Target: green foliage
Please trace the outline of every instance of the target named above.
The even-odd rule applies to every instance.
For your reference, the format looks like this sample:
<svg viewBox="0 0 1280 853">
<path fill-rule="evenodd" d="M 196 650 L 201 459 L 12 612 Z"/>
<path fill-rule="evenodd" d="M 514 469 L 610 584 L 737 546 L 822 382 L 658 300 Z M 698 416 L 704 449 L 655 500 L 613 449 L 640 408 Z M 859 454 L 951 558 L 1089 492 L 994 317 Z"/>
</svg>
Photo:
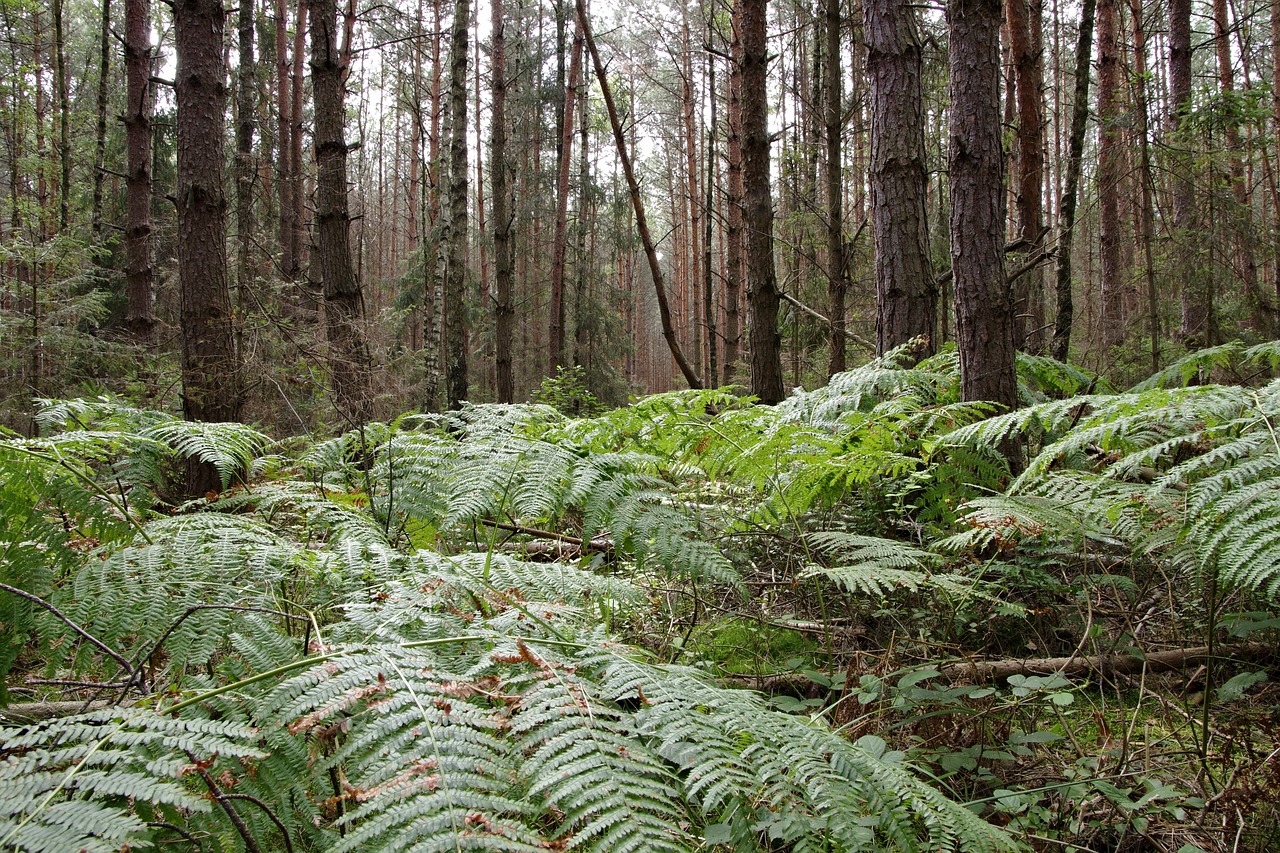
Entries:
<svg viewBox="0 0 1280 853">
<path fill-rule="evenodd" d="M 1039 592 L 1064 595 L 1089 576 L 1088 552 L 1151 567 L 1201 588 L 1274 603 L 1279 595 L 1280 380 L 1260 387 L 1183 384 L 1213 365 L 1277 360 L 1274 346 L 1202 354 L 1151 386 L 1113 394 L 1086 375 L 1041 358 L 1023 360 L 1024 409 L 991 417 L 985 406 L 957 403 L 953 352 L 913 365 L 899 352 L 767 410 L 719 390 L 662 394 L 595 418 L 569 418 L 552 406 L 469 406 L 448 415 L 411 415 L 291 451 L 248 427 L 193 425 L 103 399 L 43 404 L 44 437 L 0 440 L 0 580 L 31 597 L 5 596 L 3 667 L 142 700 L 138 706 L 3 730 L 0 835 L 19 850 L 139 848 L 193 833 L 280 850 L 284 838 L 312 850 L 452 849 L 1011 849 L 1008 837 L 920 780 L 913 762 L 873 734 L 850 742 L 823 721 L 780 711 L 821 707 L 822 697 L 779 704 L 654 657 L 620 633 L 665 619 L 685 637 L 653 644 L 729 668 L 753 656 L 811 666 L 833 650 L 786 628 L 788 607 L 805 594 L 851 615 L 911 614 L 913 634 L 955 637 L 957 626 L 1016 621 Z M 889 681 L 863 674 L 856 696 L 868 707 L 950 714 L 995 692 L 925 684 L 941 667 Z M 168 483 L 187 455 L 216 463 L 230 488 L 217 498 L 171 507 Z M 987 740 L 918 754 L 944 771 L 994 786 Z M 1076 695 L 1048 677 L 1009 682 L 1007 706 L 1061 715 Z M 661 600 L 682 594 L 724 610 L 766 575 L 759 619 L 738 613 L 707 623 Z M 1181 801 L 1160 787 L 1111 802 L 1142 818 Z M 1017 757 L 1043 734 L 1030 727 L 998 737 L 998 752 Z M 1250 672 L 1214 687 L 1218 701 L 1239 700 L 1260 678 Z M 232 824 L 201 771 L 235 782 Z M 1001 793 L 996 806 L 1029 826 L 1036 803 Z M 1061 561 L 1079 565 L 1080 579 L 1028 581 Z M 1013 472 L 998 449 L 1011 439 L 1025 444 L 1026 466 Z M 1137 589 L 1137 578 L 1113 578 L 1114 589 Z"/>
</svg>

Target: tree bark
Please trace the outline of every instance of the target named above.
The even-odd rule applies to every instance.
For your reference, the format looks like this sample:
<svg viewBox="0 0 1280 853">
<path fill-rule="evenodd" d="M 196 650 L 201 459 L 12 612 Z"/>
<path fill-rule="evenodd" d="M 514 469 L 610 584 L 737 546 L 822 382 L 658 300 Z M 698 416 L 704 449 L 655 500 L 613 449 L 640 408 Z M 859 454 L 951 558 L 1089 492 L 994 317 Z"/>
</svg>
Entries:
<svg viewBox="0 0 1280 853">
<path fill-rule="evenodd" d="M 492 22 L 492 95 L 490 167 L 491 176 L 495 282 L 495 375 L 497 402 L 510 404 L 514 399 L 512 352 L 515 314 L 513 294 L 513 275 L 511 229 L 512 219 L 509 207 L 508 170 L 506 149 L 507 133 L 505 104 L 507 95 L 504 9 L 502 0 L 491 0 Z"/>
<path fill-rule="evenodd" d="M 1191 0 L 1170 0 L 1168 44 L 1172 203 L 1176 272 L 1181 284 L 1180 301 L 1181 315 L 1179 338 L 1191 350 L 1217 342 L 1217 329 L 1209 280 L 1201 266 L 1198 248 L 1194 242 L 1198 239 L 1192 150 L 1189 130 L 1186 126 L 1191 110 L 1192 83 Z"/>
<path fill-rule="evenodd" d="M 103 242 L 103 207 L 107 130 L 108 80 L 110 69 L 111 18 L 111 0 L 101 0 L 102 7 L 100 20 L 98 78 L 96 97 L 95 153 L 94 162 L 91 225 L 94 247 L 100 247 Z"/>
<path fill-rule="evenodd" d="M 1102 311 L 1101 322 L 1101 343 L 1106 350 L 1115 347 L 1125 339 L 1124 278 L 1121 261 L 1121 229 L 1119 203 L 1119 186 L 1123 172 L 1121 157 L 1121 133 L 1118 125 L 1120 110 L 1120 81 L 1118 47 L 1120 30 L 1118 0 L 1098 0 L 1097 17 L 1099 51 L 1098 94 L 1099 146 L 1097 177 L 1099 204 L 1099 250 Z"/>
<path fill-rule="evenodd" d="M 123 119 L 126 137 L 126 218 L 124 236 L 125 270 L 127 304 L 124 325 L 132 337 L 141 343 L 151 344 L 154 332 L 154 297 L 151 210 L 152 180 L 152 141 L 151 118 L 155 95 L 150 82 L 151 49 L 150 44 L 150 0 L 125 0 L 125 41 L 126 103 Z"/>
<path fill-rule="evenodd" d="M 337 409 L 350 428 L 362 425 L 370 418 L 370 357 L 364 334 L 364 308 L 362 291 L 352 263 L 347 185 L 347 146 L 344 136 L 344 81 L 346 69 L 338 45 L 338 13 L 336 0 L 310 0 L 310 63 L 314 102 L 314 145 L 317 167 L 315 214 L 316 228 L 313 262 L 309 275 L 323 294 L 332 391 Z"/>
<path fill-rule="evenodd" d="M 565 274 L 567 262 L 568 204 L 574 130 L 574 114 L 577 104 L 577 93 L 580 82 L 583 45 L 580 24 L 575 29 L 560 124 L 561 134 L 557 148 L 559 156 L 556 187 L 556 213 L 553 238 L 550 278 L 550 310 L 548 376 L 554 378 L 559 367 L 565 364 L 564 350 L 566 317 L 564 291 Z"/>
<path fill-rule="evenodd" d="M 1064 362 L 1068 356 L 1074 316 L 1074 306 L 1072 288 L 1072 248 L 1084 139 L 1088 116 L 1088 96 L 1096 0 L 1083 0 L 1079 33 L 1075 55 L 1075 85 L 1066 174 L 1059 203 L 1059 230 L 1057 262 L 1055 273 L 1055 297 L 1057 312 L 1051 349 L 1053 357 Z"/>
<path fill-rule="evenodd" d="M 1013 293 L 1003 268 L 1005 214 L 1004 161 L 1001 143 L 999 30 L 1001 14 L 1000 0 L 952 0 L 947 9 L 950 44 L 950 96 L 951 104 L 949 162 L 951 197 L 950 226 L 952 264 L 963 401 L 991 401 L 1008 410 L 1018 407 L 1015 362 Z"/>
<path fill-rule="evenodd" d="M 1160 312 L 1153 246 L 1155 231 L 1154 205 L 1155 193 L 1149 139 L 1149 121 L 1147 83 L 1147 40 L 1144 22 L 1143 0 L 1129 0 L 1134 42 L 1134 64 L 1133 87 L 1139 146 L 1139 170 L 1141 214 L 1139 218 L 1140 233 L 1139 238 L 1143 254 L 1150 342 L 1151 371 L 1156 372 L 1160 367 Z"/>
<path fill-rule="evenodd" d="M 288 0 L 274 0 L 276 67 L 276 96 L 278 108 L 277 137 L 276 180 L 278 190 L 278 239 L 280 251 L 280 274 L 286 280 L 290 280 L 296 275 L 297 265 L 292 241 L 294 205 L 292 123 L 289 44 L 287 34 Z"/>
<path fill-rule="evenodd" d="M 192 421 L 238 421 L 242 396 L 240 368 L 235 342 L 226 257 L 226 205 L 224 185 L 224 156 L 226 88 L 223 52 L 224 10 L 220 0 L 177 0 L 174 5 L 177 56 L 176 87 L 177 121 L 177 188 L 178 229 L 177 252 L 181 296 L 183 416 Z M 192 496 L 220 489 L 220 477 L 211 463 L 188 460 L 187 489 Z"/>
<path fill-rule="evenodd" d="M 876 282 L 876 349 L 880 355 L 919 336 L 929 340 L 921 356 L 934 352 L 937 286 L 928 257 L 927 178 L 924 133 L 921 49 L 917 33 L 915 7 L 907 0 L 864 0 L 863 7 L 864 34 L 867 46 L 867 72 L 870 83 L 871 129 L 870 187 Z"/>
<path fill-rule="evenodd" d="M 940 667 L 942 676 L 954 682 L 985 683 L 1004 680 L 1014 675 L 1047 675 L 1058 673 L 1069 676 L 1095 673 L 1103 675 L 1130 674 L 1146 671 L 1153 672 L 1177 671 L 1225 657 L 1267 660 L 1276 657 L 1276 645 L 1268 643 L 1251 643 L 1233 647 L 1198 647 L 1174 649 L 1137 655 L 1116 654 L 1039 659 L 1014 659 L 946 664 Z"/>
<path fill-rule="evenodd" d="M 672 356 L 690 388 L 697 389 L 704 387 L 696 370 L 685 357 L 677 339 L 667 298 L 664 278 L 650 231 L 638 183 L 636 179 L 624 132 L 613 97 L 607 74 L 594 41 L 585 8 L 585 0 L 576 0 L 577 15 L 602 93 L 619 157 L 627 184 L 638 231 L 646 254 L 653 281 L 663 334 Z"/>
<path fill-rule="evenodd" d="M 741 106 L 744 197 L 743 202 L 747 285 L 750 310 L 751 390 L 764 404 L 776 404 L 784 398 L 778 313 L 780 300 L 773 257 L 773 207 L 770 180 L 770 143 L 767 102 L 767 0 L 736 0 L 735 10 L 739 17 L 742 48 Z"/>
<path fill-rule="evenodd" d="M 1017 120 L 1017 181 L 1015 197 L 1020 241 L 1026 245 L 1023 257 L 1034 257 L 1042 251 L 1045 231 L 1043 206 L 1045 113 L 1044 109 L 1043 20 L 1042 0 L 1005 0 L 1016 82 Z M 1044 343 L 1044 311 L 1043 276 L 1040 266 L 1036 267 L 1013 281 L 1016 313 L 1015 339 L 1019 347 L 1033 352 L 1042 350 Z"/>
<path fill-rule="evenodd" d="M 842 131 L 844 123 L 840 42 L 841 17 L 839 0 L 825 0 L 825 59 L 826 95 L 825 114 L 826 170 L 828 315 L 830 319 L 828 377 L 846 370 L 845 303 L 847 280 L 844 244 Z"/>
<path fill-rule="evenodd" d="M 245 298 L 244 291 L 252 285 L 254 277 L 253 252 L 255 228 L 253 210 L 253 199 L 256 165 L 253 153 L 253 141 L 256 128 L 255 115 L 256 66 L 254 52 L 255 0 L 240 0 L 238 16 L 238 43 L 239 63 L 237 76 L 235 182 L 236 196 L 237 264 L 236 281 L 237 289 L 236 308 L 242 308 Z"/>
<path fill-rule="evenodd" d="M 71 172 L 73 153 L 71 149 L 70 128 L 70 89 L 67 69 L 66 50 L 66 29 L 63 18 L 63 0 L 52 0 L 52 12 L 55 42 L 54 50 L 56 95 L 58 100 L 59 124 L 59 232 L 68 231 L 70 219 Z"/>
<path fill-rule="evenodd" d="M 464 299 L 467 281 L 466 252 L 468 235 L 467 174 L 468 167 L 466 83 L 468 60 L 468 38 L 471 0 L 457 0 L 451 36 L 450 75 L 450 112 L 452 120 L 448 199 L 449 206 L 448 253 L 443 290 L 445 322 L 446 390 L 447 404 L 450 409 L 458 409 L 468 396 L 467 354 L 468 340 L 464 311 Z"/>
<path fill-rule="evenodd" d="M 738 16 L 732 15 L 732 28 L 731 55 L 727 88 L 726 129 L 727 133 L 726 148 L 727 190 L 725 204 L 726 208 L 725 309 L 725 384 L 731 382 L 735 375 L 741 354 L 742 335 L 740 310 L 745 272 L 744 228 L 742 203 L 743 199 L 741 97 L 742 45 Z"/>
</svg>

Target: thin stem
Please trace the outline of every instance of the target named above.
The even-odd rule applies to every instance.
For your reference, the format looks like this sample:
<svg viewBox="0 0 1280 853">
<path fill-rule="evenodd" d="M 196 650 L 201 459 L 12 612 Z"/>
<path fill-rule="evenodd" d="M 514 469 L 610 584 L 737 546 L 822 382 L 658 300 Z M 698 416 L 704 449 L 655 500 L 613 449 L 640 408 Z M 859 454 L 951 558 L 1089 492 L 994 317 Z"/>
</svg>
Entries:
<svg viewBox="0 0 1280 853">
<path fill-rule="evenodd" d="M 0 583 L 0 589 L 37 604 L 52 613 L 78 634 L 118 662 L 132 681 L 135 670 L 123 656 L 88 632 L 56 607 L 38 596 L 15 587 Z"/>
</svg>

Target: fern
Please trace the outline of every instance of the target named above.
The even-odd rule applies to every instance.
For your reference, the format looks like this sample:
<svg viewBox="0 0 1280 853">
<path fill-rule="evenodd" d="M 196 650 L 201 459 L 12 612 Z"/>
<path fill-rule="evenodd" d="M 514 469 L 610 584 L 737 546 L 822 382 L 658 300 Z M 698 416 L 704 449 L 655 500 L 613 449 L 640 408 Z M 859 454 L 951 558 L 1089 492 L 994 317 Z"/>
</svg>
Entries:
<svg viewBox="0 0 1280 853">
<path fill-rule="evenodd" d="M 192 761 L 254 760 L 264 755 L 256 746 L 257 731 L 237 724 L 195 719 L 172 719 L 141 708 L 98 711 L 25 727 L 0 728 L 0 847 L 34 853 L 63 853 L 68 850 L 115 851 L 127 846 L 148 846 L 156 834 L 145 815 L 169 808 L 192 812 L 208 812 L 210 801 L 194 793 L 183 780 L 192 770 Z"/>
</svg>

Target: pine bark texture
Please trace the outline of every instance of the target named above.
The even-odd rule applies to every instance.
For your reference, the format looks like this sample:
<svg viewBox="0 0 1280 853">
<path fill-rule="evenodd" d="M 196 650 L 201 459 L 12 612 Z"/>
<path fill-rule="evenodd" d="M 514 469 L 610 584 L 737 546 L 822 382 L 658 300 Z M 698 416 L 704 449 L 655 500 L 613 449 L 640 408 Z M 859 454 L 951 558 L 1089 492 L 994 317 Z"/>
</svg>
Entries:
<svg viewBox="0 0 1280 853">
<path fill-rule="evenodd" d="M 1000 0 L 952 0 L 947 9 L 950 44 L 950 85 L 949 166 L 951 195 L 950 232 L 962 399 L 968 401 L 990 401 L 1010 410 L 1018 406 L 1015 364 L 1013 293 L 1003 268 L 1005 215 L 1004 162 L 1001 141 L 999 33 L 1001 14 Z"/>
<path fill-rule="evenodd" d="M 1120 114 L 1119 23 L 1118 0 L 1098 0 L 1097 19 L 1099 53 L 1098 74 L 1098 107 L 1099 135 L 1098 169 L 1100 286 L 1102 299 L 1101 340 L 1105 349 L 1116 346 L 1124 340 L 1125 325 L 1123 291 L 1124 279 L 1121 261 L 1121 220 L 1119 202 L 1119 187 L 1122 175 Z"/>
<path fill-rule="evenodd" d="M 497 399 L 501 404 L 514 402 L 514 387 L 512 350 L 515 319 L 511 229 L 512 219 L 510 211 L 508 183 L 506 104 L 507 95 L 504 8 L 502 0 L 491 0 L 492 24 L 491 82 L 492 93 L 490 170 L 491 174 L 495 283 L 495 379 Z"/>
<path fill-rule="evenodd" d="M 360 285 L 352 261 L 346 163 L 348 150 L 344 135 L 344 65 L 338 49 L 337 0 L 311 0 L 310 20 L 311 70 L 314 104 L 314 144 L 317 167 L 315 211 L 316 229 L 310 277 L 323 294 L 331 385 L 339 412 L 348 427 L 364 424 L 370 416 L 370 357 L 364 334 L 364 303 Z"/>
<path fill-rule="evenodd" d="M 825 119 L 827 222 L 829 349 L 828 376 L 844 371 L 846 367 L 846 330 L 845 307 L 847 284 L 843 226 L 843 157 L 842 146 L 843 116 L 840 35 L 841 27 L 840 0 L 825 0 Z"/>
<path fill-rule="evenodd" d="M 1191 0 L 1170 0 L 1168 14 L 1169 24 L 1168 45 L 1171 148 L 1172 215 L 1174 232 L 1175 273 L 1181 282 L 1180 301 L 1181 312 L 1179 337 L 1189 349 L 1212 345 L 1217 338 L 1209 280 L 1201 266 L 1200 253 L 1194 241 L 1198 240 L 1195 189 L 1193 172 L 1194 161 L 1187 123 L 1191 110 L 1192 81 L 1191 64 Z"/>
<path fill-rule="evenodd" d="M 470 0 L 457 0 L 451 36 L 450 77 L 450 114 L 452 118 L 452 131 L 450 135 L 450 166 L 448 180 L 449 227 L 446 265 L 443 290 L 444 313 L 446 390 L 447 404 L 450 409 L 458 409 L 468 396 L 467 331 L 464 312 L 464 301 L 467 279 L 468 204 L 467 193 L 467 172 L 468 168 L 466 83 L 468 60 L 468 39 L 470 16 Z"/>
<path fill-rule="evenodd" d="M 1018 238 L 1024 246 L 1022 259 L 1035 258 L 1042 252 L 1044 233 L 1043 191 L 1045 164 L 1044 143 L 1045 113 L 1044 106 L 1043 19 L 1042 0 L 1007 0 L 1006 11 L 1016 84 L 1017 132 L 1017 171 L 1015 199 L 1018 222 Z M 1014 280 L 1016 319 L 1015 338 L 1020 347 L 1032 351 L 1041 351 L 1044 341 L 1044 302 L 1042 269 L 1036 266 Z"/>
<path fill-rule="evenodd" d="M 560 124 L 561 133 L 557 148 L 559 155 L 556 188 L 556 210 L 553 239 L 550 279 L 550 307 L 548 375 L 555 378 L 558 367 L 565 364 L 566 313 L 565 286 L 568 233 L 568 210 L 574 129 L 574 112 L 576 108 L 578 88 L 580 84 L 583 44 L 580 27 L 576 25 Z"/>
<path fill-rule="evenodd" d="M 778 313 L 780 298 L 776 282 L 773 246 L 773 206 L 770 181 L 770 142 L 767 101 L 767 0 L 737 0 L 743 53 L 741 102 L 744 197 L 743 201 L 748 299 L 750 311 L 751 391 L 765 404 L 776 404 L 784 398 Z"/>
<path fill-rule="evenodd" d="M 730 48 L 731 58 L 727 85 L 726 126 L 726 161 L 727 181 L 725 205 L 726 209 L 724 292 L 725 311 L 724 346 L 724 380 L 727 385 L 735 378 L 741 356 L 742 336 L 742 320 L 740 308 L 745 274 L 745 250 L 744 246 L 741 97 L 742 81 L 742 44 L 738 18 L 735 14 L 732 18 L 733 37 Z"/>
<path fill-rule="evenodd" d="M 134 338 L 144 343 L 152 343 L 154 326 L 154 294 L 151 210 L 152 180 L 152 116 L 154 96 L 150 81 L 151 50 L 150 45 L 150 0 L 125 0 L 125 45 L 126 103 L 123 119 L 126 137 L 126 217 L 124 235 L 126 298 L 125 327 Z"/>
<path fill-rule="evenodd" d="M 223 59 L 224 10 L 220 0 L 178 0 L 174 6 L 177 57 L 176 86 L 177 120 L 177 175 L 176 198 L 180 239 L 176 242 L 181 299 L 183 411 L 187 420 L 223 422 L 239 420 L 242 396 L 240 368 L 235 342 L 226 257 L 226 203 L 224 185 L 224 156 L 226 89 Z M 218 489 L 221 483 L 212 464 L 192 462 L 188 467 L 188 492 L 194 495 Z"/>
<path fill-rule="evenodd" d="M 927 188 L 920 44 L 915 19 L 915 6 L 906 0 L 865 0 L 863 4 L 863 26 L 867 47 L 867 73 L 870 84 L 871 128 L 870 193 L 876 281 L 876 348 L 880 355 L 920 335 L 929 341 L 921 355 L 933 353 L 937 304 L 937 288 L 928 257 Z"/>
</svg>

